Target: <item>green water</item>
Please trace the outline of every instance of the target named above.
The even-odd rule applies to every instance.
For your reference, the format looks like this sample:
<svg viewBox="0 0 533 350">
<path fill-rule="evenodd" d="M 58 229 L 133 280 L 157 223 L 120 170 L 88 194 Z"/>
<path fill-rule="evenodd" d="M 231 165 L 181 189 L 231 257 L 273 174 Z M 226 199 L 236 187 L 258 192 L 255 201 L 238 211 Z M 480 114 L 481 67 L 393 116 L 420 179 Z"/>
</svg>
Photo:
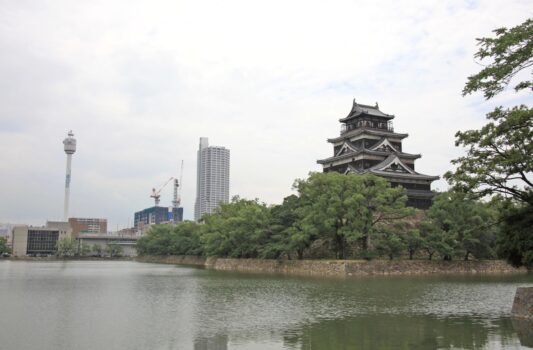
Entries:
<svg viewBox="0 0 533 350">
<path fill-rule="evenodd" d="M 0 349 L 40 349 L 44 350 L 81 349 L 390 349 L 529 349 L 532 341 L 523 335 L 531 324 L 514 325 L 509 315 L 515 291 L 518 286 L 533 286 L 533 275 L 506 276 L 372 277 L 341 279 L 328 279 L 238 274 L 168 265 L 147 264 L 132 262 L 80 261 L 62 262 L 20 262 L 0 260 Z"/>
</svg>

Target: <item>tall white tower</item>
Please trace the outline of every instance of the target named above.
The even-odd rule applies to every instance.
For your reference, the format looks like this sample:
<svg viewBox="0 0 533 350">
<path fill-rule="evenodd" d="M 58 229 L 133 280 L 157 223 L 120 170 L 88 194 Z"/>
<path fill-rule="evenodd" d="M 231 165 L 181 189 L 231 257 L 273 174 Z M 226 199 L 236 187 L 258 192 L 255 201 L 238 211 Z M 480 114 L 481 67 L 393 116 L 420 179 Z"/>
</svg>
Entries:
<svg viewBox="0 0 533 350">
<path fill-rule="evenodd" d="M 68 221 L 69 203 L 70 190 L 71 174 L 71 166 L 72 156 L 76 150 L 76 139 L 74 139 L 72 130 L 69 130 L 67 138 L 63 142 L 64 146 L 64 150 L 67 155 L 66 175 L 65 184 L 64 212 L 64 221 Z"/>
</svg>

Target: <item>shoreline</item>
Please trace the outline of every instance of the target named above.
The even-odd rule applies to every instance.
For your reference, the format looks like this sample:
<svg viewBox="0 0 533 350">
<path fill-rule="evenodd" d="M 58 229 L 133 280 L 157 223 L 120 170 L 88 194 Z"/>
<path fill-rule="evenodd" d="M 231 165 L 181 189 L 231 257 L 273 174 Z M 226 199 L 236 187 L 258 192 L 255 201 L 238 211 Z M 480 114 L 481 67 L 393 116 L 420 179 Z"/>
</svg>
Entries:
<svg viewBox="0 0 533 350">
<path fill-rule="evenodd" d="M 528 270 L 524 267 L 514 268 L 504 260 L 487 260 L 471 261 L 457 260 L 453 261 L 433 260 L 333 260 L 285 260 L 263 259 L 239 259 L 191 256 L 171 256 L 152 256 L 118 257 L 114 258 L 106 257 L 75 257 L 69 258 L 47 257 L 12 257 L 0 258 L 0 261 L 112 261 L 134 261 L 144 263 L 150 263 L 192 266 L 219 271 L 228 271 L 258 274 L 276 274 L 300 276 L 335 277 L 369 276 L 436 275 L 470 275 L 527 274 Z"/>
<path fill-rule="evenodd" d="M 8 257 L 0 258 L 0 262 L 3 261 L 135 261 L 135 257 L 112 257 L 114 258 L 108 257 L 66 257 L 64 258 L 52 256 L 48 257 L 30 257 L 24 256 L 22 257 Z"/>
<path fill-rule="evenodd" d="M 369 261 L 363 260 L 282 260 L 248 259 L 209 258 L 194 256 L 138 256 L 133 259 L 138 262 L 198 266 L 219 271 L 231 271 L 247 273 L 279 274 L 303 276 L 327 276 L 342 277 L 380 275 L 398 276 L 403 275 L 444 275 L 449 274 L 472 275 L 520 274 L 528 274 L 527 268 L 515 268 L 502 260 L 465 261 L 461 260 L 453 261 L 431 260 L 373 260 Z"/>
</svg>

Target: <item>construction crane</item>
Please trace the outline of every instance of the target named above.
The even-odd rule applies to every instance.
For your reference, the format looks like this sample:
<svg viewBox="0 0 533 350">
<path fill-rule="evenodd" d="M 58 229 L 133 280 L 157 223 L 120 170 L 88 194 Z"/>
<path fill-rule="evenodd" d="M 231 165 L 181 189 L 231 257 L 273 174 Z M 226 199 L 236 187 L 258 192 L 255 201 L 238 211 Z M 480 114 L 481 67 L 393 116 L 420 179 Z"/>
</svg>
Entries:
<svg viewBox="0 0 533 350">
<path fill-rule="evenodd" d="M 174 180 L 174 197 L 172 203 L 174 208 L 179 208 L 181 203 L 181 189 L 180 185 L 182 185 L 183 169 L 183 161 L 182 159 L 181 163 L 180 178 L 178 182 L 178 178 Z"/>
<path fill-rule="evenodd" d="M 155 202 L 155 206 L 158 206 L 160 201 L 160 193 L 165 186 L 172 180 L 175 178 L 171 177 L 156 191 L 156 189 L 154 188 L 152 189 L 152 193 L 149 197 L 154 198 Z"/>
</svg>

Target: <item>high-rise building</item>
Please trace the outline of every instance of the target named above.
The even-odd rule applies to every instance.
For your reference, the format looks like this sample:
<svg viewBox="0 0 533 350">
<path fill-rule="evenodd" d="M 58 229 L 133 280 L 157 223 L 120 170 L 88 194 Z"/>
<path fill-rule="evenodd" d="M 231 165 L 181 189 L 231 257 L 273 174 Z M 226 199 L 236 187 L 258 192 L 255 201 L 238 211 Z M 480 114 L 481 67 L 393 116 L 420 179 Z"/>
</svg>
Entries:
<svg viewBox="0 0 533 350">
<path fill-rule="evenodd" d="M 230 157 L 230 150 L 223 147 L 213 146 L 209 146 L 208 142 L 208 138 L 202 137 L 200 140 L 199 149 L 197 153 L 197 186 L 195 208 L 195 220 L 199 221 L 204 214 L 213 212 L 220 204 L 229 202 L 229 179 Z"/>
<path fill-rule="evenodd" d="M 368 173 L 383 177 L 390 182 L 392 187 L 401 186 L 406 189 L 409 205 L 417 208 L 426 209 L 430 206 L 435 193 L 431 191 L 431 183 L 440 177 L 425 175 L 415 171 L 415 161 L 422 155 L 406 153 L 402 148 L 402 140 L 406 138 L 409 134 L 395 133 L 391 122 L 394 116 L 382 112 L 376 102 L 376 106 L 357 104 L 354 99 L 352 108 L 348 116 L 339 120 L 342 124 L 340 136 L 328 140 L 334 147 L 333 157 L 316 161 L 322 165 L 324 172 L 334 171 L 344 173 L 364 174 Z"/>
</svg>

